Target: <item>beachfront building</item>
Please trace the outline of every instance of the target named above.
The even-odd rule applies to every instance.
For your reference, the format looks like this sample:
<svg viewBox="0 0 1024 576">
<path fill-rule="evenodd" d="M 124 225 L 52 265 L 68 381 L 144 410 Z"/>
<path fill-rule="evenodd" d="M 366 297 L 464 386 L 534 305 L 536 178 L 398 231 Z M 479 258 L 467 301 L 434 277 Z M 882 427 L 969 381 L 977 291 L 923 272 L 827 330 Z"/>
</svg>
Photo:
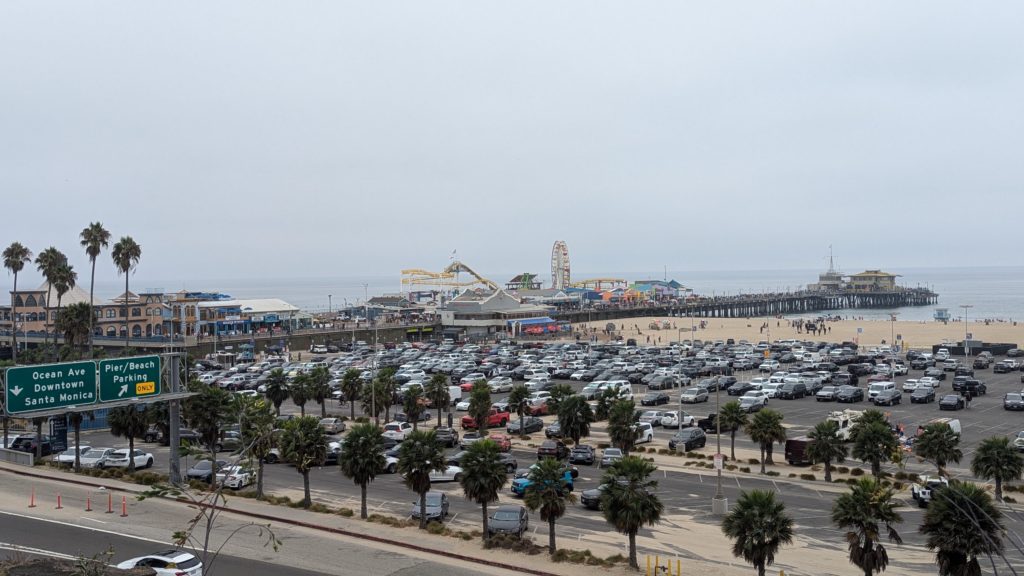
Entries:
<svg viewBox="0 0 1024 576">
<path fill-rule="evenodd" d="M 168 321 L 168 334 L 187 337 L 196 336 L 199 332 L 199 303 L 224 301 L 232 299 L 229 295 L 215 292 L 183 291 L 168 295 L 167 303 L 170 308 L 170 317 Z"/>
<path fill-rule="evenodd" d="M 552 288 L 550 289 L 522 290 L 518 290 L 516 294 L 522 303 L 548 306 L 552 306 L 560 310 L 571 309 L 577 309 L 581 307 L 581 297 L 577 294 L 570 294 L 565 290 Z"/>
<path fill-rule="evenodd" d="M 664 280 L 637 280 L 629 287 L 632 291 L 640 293 L 650 300 L 660 301 L 671 300 L 686 297 L 687 288 L 675 280 L 670 281 Z"/>
<path fill-rule="evenodd" d="M 443 330 L 447 337 L 465 337 L 470 339 L 487 337 L 499 334 L 510 334 L 510 322 L 523 321 L 539 318 L 546 318 L 551 311 L 550 307 L 533 304 L 525 304 L 504 290 L 475 289 L 465 291 L 449 301 L 444 307 L 438 310 Z"/>
<path fill-rule="evenodd" d="M 233 336 L 247 334 L 270 334 L 287 333 L 312 326 L 312 315 L 300 312 L 299 308 L 282 300 L 270 298 L 268 299 L 244 299 L 205 301 L 196 304 L 199 315 L 196 329 L 201 337 Z"/>
<path fill-rule="evenodd" d="M 162 291 L 151 290 L 137 294 L 130 292 L 123 293 L 108 301 L 93 305 L 96 316 L 94 333 L 98 336 L 104 336 L 114 338 L 124 338 L 127 330 L 133 338 L 161 338 L 169 334 L 168 326 L 171 310 L 164 302 L 165 297 Z M 88 294 L 83 291 L 85 300 L 88 301 Z"/>
<path fill-rule="evenodd" d="M 536 274 L 530 273 L 522 273 L 514 277 L 506 283 L 506 290 L 511 291 L 534 290 L 540 290 L 542 285 Z"/>
<path fill-rule="evenodd" d="M 897 289 L 896 282 L 897 275 L 876 270 L 867 270 L 858 274 L 850 275 L 847 284 L 848 289 L 854 291 L 867 291 L 878 292 L 893 291 Z"/>
</svg>

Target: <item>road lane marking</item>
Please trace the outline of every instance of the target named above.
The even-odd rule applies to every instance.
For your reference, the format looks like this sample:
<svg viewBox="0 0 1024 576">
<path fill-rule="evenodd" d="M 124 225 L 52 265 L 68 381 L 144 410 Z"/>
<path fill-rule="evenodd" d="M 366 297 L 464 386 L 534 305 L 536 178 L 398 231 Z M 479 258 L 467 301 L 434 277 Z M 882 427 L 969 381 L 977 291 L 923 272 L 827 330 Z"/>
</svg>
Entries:
<svg viewBox="0 0 1024 576">
<path fill-rule="evenodd" d="M 53 551 L 7 543 L 0 542 L 0 550 L 6 550 L 10 551 L 52 557 L 67 560 L 77 560 L 78 557 Z"/>
<path fill-rule="evenodd" d="M 74 524 L 70 525 L 75 527 L 93 532 L 108 534 L 163 545 L 173 545 L 168 542 L 150 538 L 143 537 L 133 534 L 118 532 L 118 531 L 80 525 Z M 7 511 L 0 510 L 0 515 L 4 515 L 31 520 L 64 526 L 69 526 L 68 522 L 61 520 L 55 520 Z"/>
<path fill-rule="evenodd" d="M 80 519 L 98 523 L 101 524 L 106 524 L 108 523 L 97 519 L 81 516 Z"/>
</svg>

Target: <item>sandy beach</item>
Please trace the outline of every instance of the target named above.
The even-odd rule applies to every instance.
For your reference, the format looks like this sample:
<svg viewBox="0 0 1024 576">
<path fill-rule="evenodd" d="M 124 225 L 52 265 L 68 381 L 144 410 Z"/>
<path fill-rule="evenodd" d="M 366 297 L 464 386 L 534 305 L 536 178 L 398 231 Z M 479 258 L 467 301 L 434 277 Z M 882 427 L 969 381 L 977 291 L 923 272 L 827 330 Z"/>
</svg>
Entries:
<svg viewBox="0 0 1024 576">
<path fill-rule="evenodd" d="M 901 342 L 904 348 L 925 349 L 940 343 L 962 341 L 966 332 L 986 343 L 1024 343 L 1024 324 L 1005 322 L 968 322 L 966 328 L 963 322 L 944 323 L 933 321 L 916 322 L 857 319 L 832 320 L 824 322 L 827 332 L 815 335 L 797 331 L 797 320 L 813 320 L 818 317 L 809 315 L 804 317 L 760 318 L 634 318 L 614 321 L 624 338 L 635 338 L 638 344 L 662 344 L 690 338 L 691 321 L 696 329 L 691 338 L 706 340 L 724 340 L 730 338 L 755 342 L 762 340 L 772 341 L 791 338 L 833 342 L 852 341 L 868 347 L 896 341 Z M 608 321 L 573 324 L 574 331 L 585 326 L 596 330 L 600 341 L 607 341 L 608 337 L 603 332 Z M 651 329 L 653 322 L 668 322 L 670 328 Z M 767 330 L 762 328 L 767 322 Z"/>
</svg>

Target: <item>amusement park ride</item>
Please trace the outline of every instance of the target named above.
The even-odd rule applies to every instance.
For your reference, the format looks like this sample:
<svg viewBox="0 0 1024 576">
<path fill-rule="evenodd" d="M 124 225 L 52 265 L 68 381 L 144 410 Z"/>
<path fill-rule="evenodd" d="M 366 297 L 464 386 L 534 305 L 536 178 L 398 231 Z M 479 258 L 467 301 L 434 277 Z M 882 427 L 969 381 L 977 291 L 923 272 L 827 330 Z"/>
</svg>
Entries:
<svg viewBox="0 0 1024 576">
<path fill-rule="evenodd" d="M 438 273 L 422 269 L 401 269 L 401 284 L 403 292 L 408 293 L 424 286 L 432 287 L 443 292 L 478 286 L 497 291 L 498 284 L 482 276 L 461 261 L 453 260 L 451 264 Z M 624 287 L 627 283 L 626 279 L 612 278 L 601 278 L 589 279 L 572 282 L 570 260 L 567 244 L 560 240 L 554 243 L 551 254 L 551 287 L 560 290 L 568 288 L 585 288 L 600 289 Z M 461 272 L 467 274 L 468 278 L 464 280 L 460 277 Z"/>
</svg>

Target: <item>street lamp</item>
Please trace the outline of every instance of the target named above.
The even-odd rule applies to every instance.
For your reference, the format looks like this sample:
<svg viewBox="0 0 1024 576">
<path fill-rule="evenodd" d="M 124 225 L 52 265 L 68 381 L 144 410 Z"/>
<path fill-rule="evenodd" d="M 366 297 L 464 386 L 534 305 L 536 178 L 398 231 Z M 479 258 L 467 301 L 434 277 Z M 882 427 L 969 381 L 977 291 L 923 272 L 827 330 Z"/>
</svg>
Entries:
<svg viewBox="0 0 1024 576">
<path fill-rule="evenodd" d="M 964 310 L 963 317 L 964 326 L 965 330 L 964 349 L 965 359 L 969 356 L 969 349 L 968 340 L 969 336 L 968 327 L 968 310 L 973 307 L 973 305 L 966 304 L 958 306 Z"/>
<path fill-rule="evenodd" d="M 712 501 L 712 514 L 719 516 L 725 515 L 728 510 L 728 501 L 724 494 L 722 486 L 722 469 L 724 466 L 724 460 L 721 449 L 720 394 L 721 386 L 716 383 L 716 441 L 717 445 L 714 463 L 716 468 L 716 491 Z"/>
<path fill-rule="evenodd" d="M 332 314 L 332 295 L 330 294 L 328 294 L 329 304 L 329 312 L 328 310 L 329 316 Z"/>
</svg>

